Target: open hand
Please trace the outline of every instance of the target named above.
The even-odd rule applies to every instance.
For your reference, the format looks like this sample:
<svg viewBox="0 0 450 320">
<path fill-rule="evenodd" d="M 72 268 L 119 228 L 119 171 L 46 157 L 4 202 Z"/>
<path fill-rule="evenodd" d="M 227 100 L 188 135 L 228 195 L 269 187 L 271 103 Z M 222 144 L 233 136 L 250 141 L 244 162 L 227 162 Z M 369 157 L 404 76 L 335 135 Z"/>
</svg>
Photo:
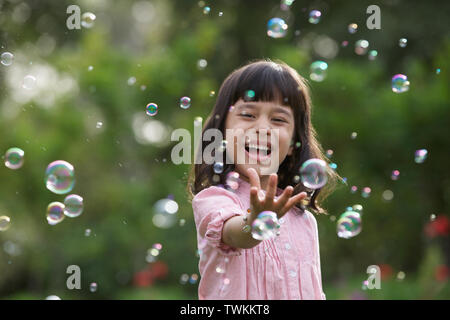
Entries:
<svg viewBox="0 0 450 320">
<path fill-rule="evenodd" d="M 296 204 L 308 196 L 304 191 L 291 197 L 294 188 L 291 186 L 286 187 L 282 194 L 275 200 L 275 197 L 277 189 L 277 183 L 278 177 L 275 173 L 270 175 L 265 196 L 264 198 L 260 198 L 258 195 L 261 191 L 260 179 L 255 169 L 249 168 L 247 171 L 251 186 L 250 193 L 251 212 L 248 218 L 248 223 L 251 225 L 261 211 L 271 211 L 277 213 L 278 220 Z"/>
</svg>

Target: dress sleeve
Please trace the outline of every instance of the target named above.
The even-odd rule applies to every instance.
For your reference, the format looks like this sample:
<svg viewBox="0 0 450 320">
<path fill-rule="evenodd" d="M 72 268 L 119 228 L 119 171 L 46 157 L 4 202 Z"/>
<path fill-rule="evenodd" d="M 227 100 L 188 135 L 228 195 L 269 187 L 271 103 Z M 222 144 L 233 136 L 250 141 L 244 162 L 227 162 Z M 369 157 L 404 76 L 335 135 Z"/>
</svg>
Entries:
<svg viewBox="0 0 450 320">
<path fill-rule="evenodd" d="M 240 255 L 240 248 L 236 248 L 226 245 L 222 240 L 222 233 L 224 222 L 234 216 L 244 214 L 241 203 L 235 194 L 229 191 L 219 187 L 212 186 L 199 192 L 194 198 L 192 202 L 194 217 L 198 234 L 201 238 L 206 240 L 208 244 L 220 250 L 223 255 Z"/>
</svg>

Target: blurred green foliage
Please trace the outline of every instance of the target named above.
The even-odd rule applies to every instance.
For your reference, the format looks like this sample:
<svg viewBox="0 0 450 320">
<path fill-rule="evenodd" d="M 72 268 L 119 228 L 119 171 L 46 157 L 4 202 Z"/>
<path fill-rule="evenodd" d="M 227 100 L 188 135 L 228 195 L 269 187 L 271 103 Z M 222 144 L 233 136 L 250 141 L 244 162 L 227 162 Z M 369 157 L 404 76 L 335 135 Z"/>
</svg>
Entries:
<svg viewBox="0 0 450 320">
<path fill-rule="evenodd" d="M 253 59 L 266 58 L 283 60 L 309 79 L 309 64 L 315 60 L 328 61 L 328 77 L 322 82 L 310 82 L 314 104 L 313 121 L 324 149 L 335 150 L 330 161 L 337 162 L 339 175 L 348 178 L 348 185 L 341 185 L 325 204 L 330 215 L 318 217 L 324 290 L 329 299 L 371 298 L 378 299 L 450 298 L 449 283 L 436 280 L 435 268 L 450 264 L 449 235 L 428 238 L 423 231 L 432 214 L 450 216 L 450 176 L 447 170 L 449 143 L 449 2 L 380 1 L 382 30 L 368 30 L 365 25 L 367 1 L 295 1 L 289 12 L 280 10 L 279 1 L 205 1 L 212 11 L 205 15 L 199 1 L 76 1 L 82 12 L 92 11 L 98 16 L 93 29 L 68 30 L 66 9 L 73 1 L 18 1 L 0 0 L 0 51 L 11 51 L 15 56 L 14 64 L 8 67 L 0 65 L 0 153 L 14 146 L 25 150 L 25 163 L 19 170 L 0 167 L 0 215 L 11 216 L 11 229 L 0 233 L 0 297 L 11 299 L 42 299 L 54 293 L 64 299 L 197 299 L 197 284 L 179 284 L 180 275 L 197 273 L 196 232 L 190 204 L 185 191 L 189 166 L 170 163 L 170 131 L 176 128 L 186 128 L 193 133 L 193 119 L 198 116 L 206 118 L 211 110 L 221 82 L 231 71 Z M 53 226 L 46 224 L 45 213 L 50 201 L 64 201 L 64 195 L 53 194 L 45 188 L 44 173 L 48 163 L 59 159 L 68 161 L 75 166 L 76 183 L 73 192 L 84 197 L 85 208 L 82 215 Z M 168 265 L 168 276 L 146 287 L 138 287 L 132 278 L 147 267 L 146 252 L 155 242 L 164 245 L 158 259 Z M 363 232 L 356 237 L 346 240 L 336 237 L 336 221 L 346 207 L 357 203 L 363 204 Z M 179 203 L 178 218 L 187 222 L 168 229 L 159 229 L 152 224 L 153 203 L 170 195 Z M 157 103 L 160 111 L 152 120 L 169 133 L 158 143 L 140 143 L 136 133 L 146 120 L 145 107 L 149 102 Z M 366 267 L 373 264 L 389 264 L 394 271 L 392 279 L 382 283 L 382 290 L 361 291 L 361 282 L 367 278 Z M 289 26 L 288 35 L 280 40 L 266 36 L 266 22 L 274 16 L 285 17 Z M 366 38 L 379 55 L 374 62 L 353 52 L 353 42 Z M 68 290 L 66 268 L 73 264 L 80 266 L 82 273 L 82 290 Z M 315 47 L 315 38 L 331 38 L 338 50 L 336 57 L 324 58 Z M 412 86 L 408 92 L 396 94 L 390 89 L 390 78 L 397 73 L 406 74 Z M 31 95 L 21 88 L 20 77 L 38 71 L 47 77 L 37 77 L 37 95 Z M 309 9 L 322 9 L 323 19 L 316 26 L 306 22 Z M 430 153 L 423 164 L 414 163 L 414 151 L 425 147 Z M 185 111 L 179 107 L 179 98 L 190 96 L 193 105 Z M 353 36 L 347 32 L 347 24 L 357 22 L 360 28 Z M 360 191 L 365 185 L 373 189 L 370 198 L 362 198 Z M 382 192 L 391 189 L 395 197 L 390 201 L 383 200 Z M 400 36 L 409 39 L 406 49 L 398 46 Z M 394 182 L 390 177 L 392 170 L 400 170 L 400 178 Z M 92 294 L 88 289 L 91 282 L 98 282 L 98 291 Z M 407 277 L 401 281 L 394 280 L 398 271 L 404 271 Z M 206 69 L 197 68 L 198 59 L 207 59 Z M 350 193 L 351 185 L 358 185 L 358 193 Z M 153 127 L 150 137 L 162 133 Z M 351 132 L 357 132 L 357 139 L 350 139 Z M 84 233 L 88 228 L 93 232 L 88 238 Z M 349 41 L 348 47 L 340 46 L 343 40 Z M 102 128 L 95 128 L 98 121 L 103 123 Z"/>
</svg>

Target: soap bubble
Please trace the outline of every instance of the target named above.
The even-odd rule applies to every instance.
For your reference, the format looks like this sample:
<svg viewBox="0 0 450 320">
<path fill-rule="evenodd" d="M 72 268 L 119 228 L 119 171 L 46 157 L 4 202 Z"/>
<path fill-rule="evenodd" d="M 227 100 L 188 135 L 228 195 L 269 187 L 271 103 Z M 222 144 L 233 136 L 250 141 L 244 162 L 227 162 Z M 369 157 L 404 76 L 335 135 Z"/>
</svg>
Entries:
<svg viewBox="0 0 450 320">
<path fill-rule="evenodd" d="M 11 225 L 10 217 L 6 216 L 0 216 L 0 231 L 5 231 L 9 229 Z"/>
<path fill-rule="evenodd" d="M 407 46 L 407 40 L 406 38 L 403 38 L 399 39 L 399 45 L 402 49 L 403 48 Z"/>
<path fill-rule="evenodd" d="M 88 237 L 91 235 L 91 229 L 86 229 L 85 232 L 85 236 Z"/>
<path fill-rule="evenodd" d="M 146 114 L 150 116 L 155 116 L 158 112 L 158 106 L 154 103 L 149 103 L 146 107 Z"/>
<path fill-rule="evenodd" d="M 354 211 L 359 213 L 361 216 L 363 211 L 363 206 L 359 204 L 356 204 L 354 205 L 350 208 L 350 211 Z"/>
<path fill-rule="evenodd" d="M 251 90 L 247 90 L 245 93 L 244 97 L 244 101 L 251 101 L 255 99 L 255 91 Z"/>
<path fill-rule="evenodd" d="M 209 94 L 210 97 L 213 97 L 215 95 L 215 91 L 210 91 Z"/>
<path fill-rule="evenodd" d="M 207 64 L 207 60 L 203 59 L 199 59 L 201 60 L 198 60 L 197 65 L 200 70 L 204 69 L 205 67 L 206 69 Z"/>
<path fill-rule="evenodd" d="M 65 198 L 64 203 L 65 207 L 64 212 L 65 215 L 72 218 L 77 217 L 83 212 L 83 199 L 81 196 L 74 194 L 70 194 L 72 195 L 69 195 Z"/>
<path fill-rule="evenodd" d="M 426 149 L 418 149 L 420 150 L 416 150 L 415 155 L 415 162 L 418 163 L 422 163 L 426 160 L 428 152 Z"/>
<path fill-rule="evenodd" d="M 59 202 L 53 202 L 48 205 L 47 210 L 47 218 L 48 224 L 53 225 L 55 225 L 59 223 L 64 220 L 64 204 Z"/>
<path fill-rule="evenodd" d="M 288 26 L 284 20 L 280 18 L 273 18 L 268 21 L 267 26 L 267 34 L 269 37 L 276 38 L 280 38 L 285 36 L 288 28 Z"/>
<path fill-rule="evenodd" d="M 351 134 L 351 138 L 352 140 L 356 139 L 357 135 L 357 132 L 352 132 Z"/>
<path fill-rule="evenodd" d="M 358 26 L 356 23 L 352 23 L 348 25 L 348 32 L 351 34 L 353 34 L 357 32 Z"/>
<path fill-rule="evenodd" d="M 36 84 L 36 78 L 34 76 L 30 75 L 26 75 L 23 80 L 22 87 L 25 89 L 30 90 L 34 89 L 34 88 Z"/>
<path fill-rule="evenodd" d="M 190 278 L 189 277 L 189 282 L 190 284 L 194 284 L 196 283 L 198 279 L 198 275 L 196 274 L 192 274 Z"/>
<path fill-rule="evenodd" d="M 321 16 L 321 12 L 318 10 L 312 10 L 309 14 L 309 19 L 308 21 L 312 24 L 318 24 L 320 20 Z"/>
<path fill-rule="evenodd" d="M 103 122 L 99 121 L 96 123 L 96 128 L 99 129 L 103 126 Z"/>
<path fill-rule="evenodd" d="M 82 14 L 81 19 L 81 26 L 85 28 L 92 28 L 96 19 L 96 15 L 90 12 L 86 12 Z"/>
<path fill-rule="evenodd" d="M 400 173 L 400 171 L 398 170 L 393 170 L 391 174 L 391 179 L 395 181 L 396 180 L 398 180 Z"/>
<path fill-rule="evenodd" d="M 237 190 L 239 187 L 239 173 L 232 171 L 227 174 L 226 182 L 226 186 L 233 190 Z"/>
<path fill-rule="evenodd" d="M 88 71 L 92 71 L 94 68 L 93 66 L 88 66 Z"/>
<path fill-rule="evenodd" d="M 155 226 L 159 227 L 164 229 L 172 227 L 177 222 L 177 218 L 176 214 L 178 210 L 178 203 L 171 199 L 166 198 L 157 201 L 154 205 L 153 210 L 153 218 L 152 220 Z"/>
<path fill-rule="evenodd" d="M 189 279 L 189 275 L 187 274 L 182 274 L 180 277 L 180 284 L 184 285 L 185 284 L 187 283 Z"/>
<path fill-rule="evenodd" d="M 355 44 L 355 53 L 359 55 L 363 55 L 366 54 L 367 51 L 369 46 L 369 42 L 366 40 L 358 40 Z"/>
<path fill-rule="evenodd" d="M 375 60 L 378 54 L 379 53 L 375 50 L 371 50 L 370 52 L 369 50 L 368 59 L 373 61 L 374 60 Z"/>
<path fill-rule="evenodd" d="M 8 149 L 5 154 L 5 166 L 11 169 L 18 169 L 23 166 L 24 158 L 24 152 L 22 149 L 15 147 Z"/>
<path fill-rule="evenodd" d="M 303 163 L 300 169 L 300 174 L 301 180 L 304 186 L 308 188 L 314 189 L 318 189 L 322 187 L 326 184 L 328 179 L 327 174 L 327 166 L 326 162 L 320 159 L 313 158 L 308 160 Z"/>
<path fill-rule="evenodd" d="M 387 201 L 389 201 L 393 199 L 394 195 L 392 191 L 390 190 L 385 190 L 382 194 L 382 198 Z"/>
<path fill-rule="evenodd" d="M 45 298 L 47 299 L 44 300 L 61 300 L 61 298 L 55 295 L 51 295 Z"/>
<path fill-rule="evenodd" d="M 396 93 L 402 93 L 408 91 L 409 89 L 410 82 L 407 80 L 407 76 L 402 74 L 397 74 L 392 77 L 392 82 L 391 87 L 392 85 L 392 91 Z"/>
<path fill-rule="evenodd" d="M 371 192 L 371 188 L 369 187 L 365 187 L 362 189 L 362 193 L 361 194 L 363 198 L 368 198 L 370 196 Z"/>
<path fill-rule="evenodd" d="M 190 107 L 191 103 L 191 99 L 189 97 L 185 96 L 180 99 L 180 107 L 183 109 L 188 109 Z"/>
<path fill-rule="evenodd" d="M 358 190 L 357 186 L 352 186 L 351 189 L 351 193 L 356 193 L 357 189 Z"/>
<path fill-rule="evenodd" d="M 3 52 L 0 57 L 0 61 L 2 65 L 6 66 L 10 66 L 13 62 L 14 58 L 14 55 L 12 53 L 8 52 Z"/>
<path fill-rule="evenodd" d="M 222 173 L 224 168 L 224 164 L 221 162 L 215 162 L 213 166 L 213 169 L 216 174 L 218 174 Z"/>
<path fill-rule="evenodd" d="M 69 163 L 60 159 L 49 164 L 46 170 L 45 175 L 45 181 L 47 189 L 57 194 L 64 194 L 70 192 L 73 188 L 75 183 L 74 172 L 74 167 Z"/>
<path fill-rule="evenodd" d="M 130 87 L 131 86 L 135 84 L 136 82 L 136 78 L 132 76 L 133 77 L 128 78 L 127 83 Z"/>
<path fill-rule="evenodd" d="M 208 6 L 204 7 L 203 12 L 205 14 L 209 14 L 211 9 L 209 8 L 211 7 Z"/>
<path fill-rule="evenodd" d="M 94 282 L 90 284 L 90 291 L 92 292 L 96 292 L 98 287 L 97 283 Z"/>
<path fill-rule="evenodd" d="M 259 240 L 264 240 L 272 238 L 276 236 L 279 230 L 280 226 L 276 213 L 271 211 L 264 211 L 259 213 L 256 219 L 253 221 L 251 229 L 252 229 L 252 238 Z"/>
<path fill-rule="evenodd" d="M 314 61 L 310 66 L 310 76 L 311 80 L 318 82 L 320 82 L 324 80 L 326 76 L 327 72 L 328 65 L 326 62 L 322 61 Z"/>
<path fill-rule="evenodd" d="M 337 233 L 338 237 L 346 239 L 351 238 L 357 235 L 361 232 L 362 228 L 361 221 L 361 216 L 359 212 L 353 211 L 345 211 L 340 217 L 337 222 Z"/>
</svg>

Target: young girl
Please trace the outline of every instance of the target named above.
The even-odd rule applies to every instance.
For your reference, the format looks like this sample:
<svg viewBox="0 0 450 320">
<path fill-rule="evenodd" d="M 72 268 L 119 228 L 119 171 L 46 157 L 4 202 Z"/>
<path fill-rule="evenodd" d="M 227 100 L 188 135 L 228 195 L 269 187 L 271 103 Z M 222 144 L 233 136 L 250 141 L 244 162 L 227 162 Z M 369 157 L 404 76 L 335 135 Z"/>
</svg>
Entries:
<svg viewBox="0 0 450 320">
<path fill-rule="evenodd" d="M 237 69 L 226 78 L 219 91 L 214 109 L 206 121 L 202 132 L 214 128 L 221 131 L 226 141 L 225 156 L 230 160 L 228 154 L 233 154 L 232 159 L 224 164 L 221 172 L 212 164 L 196 164 L 191 172 L 189 186 L 197 232 L 198 248 L 200 253 L 199 270 L 201 277 L 198 290 L 199 299 L 326 299 L 322 289 L 318 236 L 316 219 L 308 210 L 318 213 L 325 213 L 318 203 L 326 196 L 321 189 L 311 190 L 304 187 L 299 180 L 299 167 L 307 160 L 313 158 L 325 159 L 311 122 L 311 103 L 308 88 L 304 79 L 292 68 L 282 62 L 278 63 L 263 60 L 254 62 Z M 248 229 L 261 211 L 271 211 L 276 213 L 280 226 L 278 236 L 265 240 L 256 240 Z M 254 139 L 245 143 L 245 163 L 237 161 L 239 144 L 235 138 L 230 139 L 228 132 L 239 129 L 245 132 L 277 132 L 275 145 L 262 146 L 261 141 Z M 262 175 L 263 160 L 272 152 L 277 152 L 276 173 Z M 325 186 L 329 193 L 338 175 L 327 167 L 328 182 Z M 231 172 L 237 179 L 238 187 L 228 187 L 227 178 Z M 199 154 L 203 154 L 208 142 L 201 141 Z"/>
</svg>

